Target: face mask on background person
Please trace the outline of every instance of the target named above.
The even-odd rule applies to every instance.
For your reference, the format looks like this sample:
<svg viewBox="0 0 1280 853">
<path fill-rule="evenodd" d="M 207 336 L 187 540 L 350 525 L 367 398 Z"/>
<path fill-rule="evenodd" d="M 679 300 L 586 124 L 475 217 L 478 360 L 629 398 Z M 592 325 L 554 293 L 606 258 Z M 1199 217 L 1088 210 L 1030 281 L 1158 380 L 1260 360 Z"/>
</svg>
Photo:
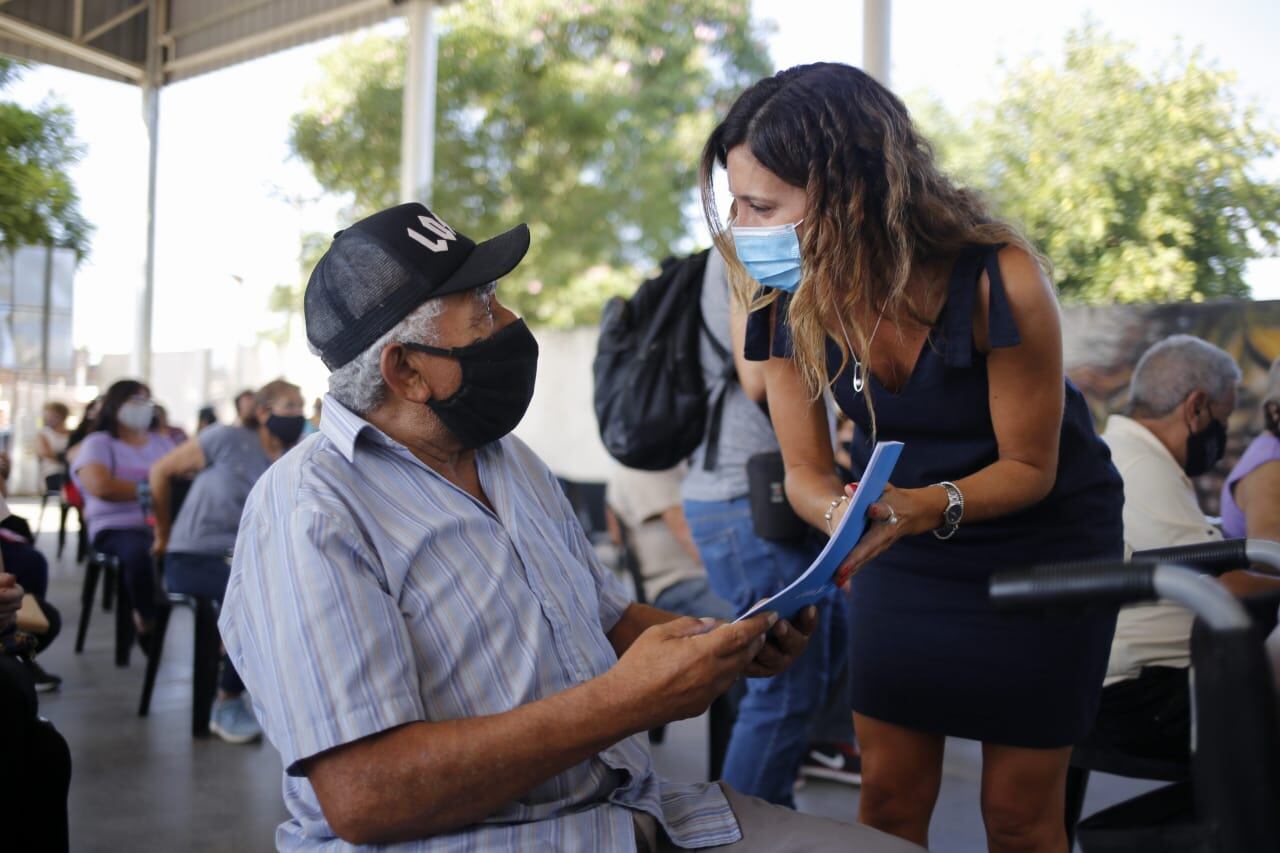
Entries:
<svg viewBox="0 0 1280 853">
<path fill-rule="evenodd" d="M 412 350 L 451 358 L 459 362 L 462 372 L 462 383 L 457 392 L 443 400 L 428 400 L 427 405 L 466 449 L 474 449 L 497 440 L 511 432 L 525 415 L 533 395 L 539 350 L 536 340 L 523 320 L 518 320 L 491 336 L 468 346 L 448 349 L 410 342 L 403 345 Z"/>
<path fill-rule="evenodd" d="M 269 433 L 279 439 L 286 448 L 293 446 L 298 440 L 304 429 L 306 418 L 302 415 L 282 415 L 270 414 L 267 419 L 265 425 Z"/>
<path fill-rule="evenodd" d="M 791 293 L 797 289 L 801 276 L 800 244 L 796 229 L 800 222 L 780 226 L 750 227 L 732 225 L 730 229 L 737 256 L 750 275 L 762 286 Z"/>
<path fill-rule="evenodd" d="M 154 404 L 148 401 L 130 400 L 123 404 L 118 411 L 117 419 L 122 425 L 137 431 L 145 431 L 149 429 L 154 418 Z"/>
<path fill-rule="evenodd" d="M 1197 477 L 1213 468 L 1224 457 L 1227 440 L 1227 431 L 1225 425 L 1212 415 L 1210 409 L 1210 423 L 1203 429 L 1198 432 L 1189 432 L 1186 447 L 1186 462 L 1183 469 L 1189 477 Z"/>
</svg>

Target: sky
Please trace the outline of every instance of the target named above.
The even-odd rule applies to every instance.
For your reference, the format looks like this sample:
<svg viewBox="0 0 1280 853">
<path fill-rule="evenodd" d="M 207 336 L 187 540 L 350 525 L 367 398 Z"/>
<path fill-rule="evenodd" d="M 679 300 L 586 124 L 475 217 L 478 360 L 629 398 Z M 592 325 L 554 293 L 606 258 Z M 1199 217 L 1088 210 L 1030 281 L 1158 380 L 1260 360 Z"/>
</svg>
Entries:
<svg viewBox="0 0 1280 853">
<path fill-rule="evenodd" d="M 342 200 L 324 196 L 304 164 L 291 157 L 287 143 L 289 117 L 302 105 L 308 86 L 320 76 L 318 60 L 337 43 L 331 39 L 172 85 L 161 95 L 154 348 L 159 353 L 252 343 L 260 330 L 277 324 L 266 312 L 266 296 L 275 284 L 297 281 L 299 237 L 309 231 L 332 231 L 340 227 Z M 891 86 L 902 94 L 929 93 L 953 113 L 995 95 L 1001 64 L 1033 55 L 1056 56 L 1066 32 L 1091 17 L 1105 31 L 1137 44 L 1143 56 L 1165 57 L 1180 39 L 1187 47 L 1202 46 L 1209 60 L 1238 73 L 1239 92 L 1255 102 L 1273 127 L 1280 127 L 1280 65 L 1274 55 L 1280 39 L 1280 4 L 1271 0 L 1111 0 L 1105 3 L 1088 0 L 897 0 L 892 8 Z M 87 218 L 97 226 L 91 255 L 77 275 L 73 341 L 94 356 L 132 350 L 145 251 L 146 141 L 139 90 L 45 65 L 31 69 L 3 95 L 31 107 L 52 96 L 70 107 L 87 152 L 73 172 Z M 770 22 L 769 49 L 777 68 L 818 60 L 861 62 L 861 4 L 855 0 L 753 0 L 755 17 Z M 1257 262 L 1250 272 L 1257 298 L 1280 298 L 1280 259 Z M 382 25 L 394 31 L 404 26 L 396 21 Z"/>
</svg>

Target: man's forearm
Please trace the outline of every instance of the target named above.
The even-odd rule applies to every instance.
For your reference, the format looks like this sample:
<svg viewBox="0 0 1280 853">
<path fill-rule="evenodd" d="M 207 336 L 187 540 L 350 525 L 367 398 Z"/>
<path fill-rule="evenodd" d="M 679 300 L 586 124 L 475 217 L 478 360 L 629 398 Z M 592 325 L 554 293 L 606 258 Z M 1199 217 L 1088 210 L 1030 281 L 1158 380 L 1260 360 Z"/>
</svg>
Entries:
<svg viewBox="0 0 1280 853">
<path fill-rule="evenodd" d="M 498 715 L 435 723 L 412 723 L 314 758 L 307 771 L 328 819 L 340 836 L 353 843 L 391 843 L 433 836 L 474 824 L 548 779 L 589 758 L 627 736 L 647 727 L 637 708 L 631 706 L 605 675 L 553 696 Z"/>
</svg>

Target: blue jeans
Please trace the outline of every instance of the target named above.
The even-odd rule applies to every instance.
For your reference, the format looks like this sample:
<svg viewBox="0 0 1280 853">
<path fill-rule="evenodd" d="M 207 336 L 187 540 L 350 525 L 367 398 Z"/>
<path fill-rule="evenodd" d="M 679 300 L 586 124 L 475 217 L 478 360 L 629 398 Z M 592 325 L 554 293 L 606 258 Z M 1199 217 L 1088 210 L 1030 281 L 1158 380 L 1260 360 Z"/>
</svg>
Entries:
<svg viewBox="0 0 1280 853">
<path fill-rule="evenodd" d="M 703 577 L 680 581 L 662 590 L 652 603 L 653 607 L 681 615 L 699 618 L 706 616 L 731 622 L 737 616 L 733 606 L 713 592 L 707 578 Z"/>
<path fill-rule="evenodd" d="M 811 727 L 844 689 L 839 678 L 846 668 L 847 614 L 840 592 L 834 589 L 819 605 L 819 623 L 805 653 L 787 670 L 776 677 L 747 679 L 746 693 L 739 705 L 723 773 L 724 781 L 740 792 L 783 805 L 794 806 L 793 787 L 808 746 Z M 740 612 L 761 599 L 776 593 L 802 573 L 821 549 L 817 541 L 792 544 L 762 540 L 754 534 L 747 497 L 725 502 L 684 502 L 685 515 L 707 571 L 712 590 Z"/>
<path fill-rule="evenodd" d="M 229 579 L 230 565 L 226 554 L 203 554 L 180 552 L 170 552 L 165 555 L 164 566 L 166 586 L 169 591 L 178 594 L 199 596 L 212 599 L 220 606 Z M 219 688 L 228 695 L 239 696 L 246 688 L 225 651 L 222 655 Z"/>
</svg>

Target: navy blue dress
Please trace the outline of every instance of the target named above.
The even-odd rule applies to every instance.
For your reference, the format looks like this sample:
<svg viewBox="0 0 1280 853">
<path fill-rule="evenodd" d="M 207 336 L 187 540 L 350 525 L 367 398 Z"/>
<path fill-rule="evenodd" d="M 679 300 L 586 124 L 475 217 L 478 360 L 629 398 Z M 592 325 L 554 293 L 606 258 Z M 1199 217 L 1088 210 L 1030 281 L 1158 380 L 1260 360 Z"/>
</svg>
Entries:
<svg viewBox="0 0 1280 853">
<path fill-rule="evenodd" d="M 1074 744 L 1090 730 L 1096 714 L 1115 624 L 1114 608 L 1070 612 L 998 613 L 988 603 L 988 581 L 993 572 L 1048 561 L 1122 557 L 1122 484 L 1080 392 L 1067 380 L 1056 483 L 1048 497 L 1027 509 L 989 521 L 965 523 L 945 542 L 928 533 L 902 539 L 854 576 L 851 601 L 852 707 L 860 714 L 913 729 L 1015 746 L 1045 748 Z M 995 462 L 999 454 L 989 406 L 986 358 L 974 345 L 972 317 L 981 271 L 986 268 L 990 283 L 989 341 L 992 348 L 1018 345 L 1020 334 L 1008 304 L 993 247 L 963 253 L 951 273 L 947 301 L 906 384 L 896 393 L 887 392 L 868 371 L 879 439 L 905 442 L 892 482 L 904 489 L 959 480 Z M 852 389 L 852 366 L 840 375 L 840 349 L 828 340 L 828 365 L 837 404 L 858 426 L 852 454 L 854 472 L 863 471 L 871 453 L 871 422 L 863 396 Z M 764 310 L 749 318 L 746 357 L 790 356 L 790 335 L 782 320 L 771 330 Z M 779 301 L 776 317 L 785 316 L 785 302 Z"/>
</svg>

